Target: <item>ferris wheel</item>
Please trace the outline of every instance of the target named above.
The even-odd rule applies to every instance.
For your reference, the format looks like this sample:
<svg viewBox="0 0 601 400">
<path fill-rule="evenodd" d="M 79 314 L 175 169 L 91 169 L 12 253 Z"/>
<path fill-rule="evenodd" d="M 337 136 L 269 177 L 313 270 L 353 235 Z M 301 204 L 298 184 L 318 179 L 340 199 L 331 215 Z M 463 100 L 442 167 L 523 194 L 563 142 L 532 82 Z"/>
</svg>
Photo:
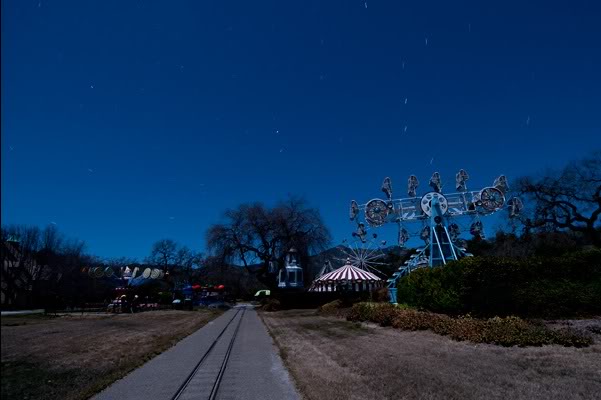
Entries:
<svg viewBox="0 0 601 400">
<path fill-rule="evenodd" d="M 386 241 L 377 242 L 377 234 L 374 233 L 369 241 L 366 238 L 355 240 L 349 243 L 345 240 L 343 241 L 343 245 L 337 248 L 342 252 L 343 257 L 336 257 L 337 260 L 344 262 L 350 262 L 350 264 L 361 269 L 381 274 L 379 267 L 387 265 L 383 261 L 386 256 L 382 248 L 386 245 Z"/>
<path fill-rule="evenodd" d="M 391 302 L 396 303 L 396 283 L 399 278 L 420 267 L 436 267 L 472 254 L 467 253 L 464 242 L 460 238 L 461 232 L 460 219 L 470 219 L 469 232 L 476 237 L 484 238 L 484 231 L 481 218 L 490 215 L 503 209 L 507 209 L 511 218 L 517 216 L 523 208 L 521 200 L 516 197 L 506 200 L 509 189 L 506 176 L 502 175 L 495 179 L 493 185 L 476 191 L 467 190 L 467 182 L 469 175 L 462 168 L 455 176 L 455 192 L 443 193 L 443 186 L 440 174 L 435 171 L 429 181 L 430 190 L 418 198 L 417 191 L 420 182 L 414 174 L 409 177 L 407 191 L 409 198 L 393 199 L 391 178 L 385 178 L 381 190 L 386 195 L 386 199 L 375 198 L 364 204 L 358 204 L 354 199 L 350 203 L 350 219 L 357 224 L 357 230 L 352 234 L 365 244 L 368 239 L 365 223 L 371 228 L 377 228 L 391 222 L 398 226 L 397 244 L 403 248 L 412 236 L 418 236 L 426 244 L 416 252 L 388 281 Z M 412 233 L 407 227 L 420 223 L 422 228 Z M 364 224 L 358 217 L 364 215 Z"/>
</svg>

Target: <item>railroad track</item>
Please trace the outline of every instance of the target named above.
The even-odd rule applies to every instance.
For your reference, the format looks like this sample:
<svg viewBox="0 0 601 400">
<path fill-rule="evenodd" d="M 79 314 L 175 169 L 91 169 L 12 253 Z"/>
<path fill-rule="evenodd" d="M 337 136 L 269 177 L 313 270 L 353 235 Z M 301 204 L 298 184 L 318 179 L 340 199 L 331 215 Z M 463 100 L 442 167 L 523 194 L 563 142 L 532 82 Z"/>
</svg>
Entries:
<svg viewBox="0 0 601 400">
<path fill-rule="evenodd" d="M 218 394 L 219 388 L 229 360 L 230 355 L 246 310 L 246 308 L 236 310 L 235 314 L 216 338 L 204 354 L 173 397 L 172 400 L 205 399 L 214 400 Z"/>
</svg>

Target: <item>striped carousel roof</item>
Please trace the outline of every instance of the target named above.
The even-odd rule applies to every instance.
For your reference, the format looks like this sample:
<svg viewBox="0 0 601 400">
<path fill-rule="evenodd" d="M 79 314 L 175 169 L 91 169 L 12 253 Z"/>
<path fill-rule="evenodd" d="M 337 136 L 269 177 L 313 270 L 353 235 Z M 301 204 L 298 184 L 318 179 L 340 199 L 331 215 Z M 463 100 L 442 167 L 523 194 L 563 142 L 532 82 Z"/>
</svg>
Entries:
<svg viewBox="0 0 601 400">
<path fill-rule="evenodd" d="M 315 280 L 315 283 L 319 282 L 338 281 L 344 280 L 351 281 L 381 281 L 382 279 L 371 273 L 367 271 L 361 269 L 350 264 L 350 261 L 348 261 L 344 266 L 326 274 L 322 276 Z"/>
</svg>

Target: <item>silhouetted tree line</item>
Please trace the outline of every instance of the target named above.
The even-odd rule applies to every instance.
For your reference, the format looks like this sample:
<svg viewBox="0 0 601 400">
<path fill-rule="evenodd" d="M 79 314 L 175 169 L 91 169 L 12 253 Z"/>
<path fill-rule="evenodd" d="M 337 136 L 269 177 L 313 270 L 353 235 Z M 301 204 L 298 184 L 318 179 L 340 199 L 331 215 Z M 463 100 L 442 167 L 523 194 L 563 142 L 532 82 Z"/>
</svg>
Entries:
<svg viewBox="0 0 601 400">
<path fill-rule="evenodd" d="M 163 239 L 154 243 L 148 256 L 142 264 L 133 259 L 119 258 L 104 260 L 84 252 L 85 245 L 82 241 L 68 238 L 51 225 L 44 228 L 16 225 L 2 227 L 2 307 L 46 306 L 50 304 L 76 305 L 86 301 L 99 301 L 110 293 L 113 287 L 106 280 L 92 279 L 81 271 L 82 267 L 108 266 L 118 271 L 128 266 L 133 270 L 137 265 L 140 271 L 147 267 L 158 268 L 167 273 L 167 281 L 173 289 L 192 283 L 228 285 L 237 297 L 249 297 L 256 289 L 277 287 L 277 271 L 284 267 L 286 252 L 293 247 L 297 249 L 301 265 L 305 270 L 305 285 L 309 284 L 316 267 L 317 255 L 327 249 L 331 242 L 331 236 L 317 208 L 310 207 L 302 198 L 291 197 L 270 207 L 260 203 L 242 204 L 225 212 L 222 221 L 209 227 L 206 233 L 206 247 L 209 253 L 206 257 L 170 239 Z M 551 256 L 558 255 L 587 246 L 601 247 L 601 151 L 596 151 L 581 160 L 570 163 L 563 169 L 516 180 L 513 186 L 521 195 L 525 208 L 519 218 L 515 219 L 510 230 L 499 232 L 491 241 L 469 241 L 468 248 L 476 255 L 522 258 L 539 255 Z M 389 253 L 387 257 L 388 266 L 381 271 L 389 276 L 409 256 L 409 252 Z"/>
<path fill-rule="evenodd" d="M 84 253 L 85 243 L 81 241 L 65 237 L 54 225 L 50 225 L 43 229 L 34 226 L 12 225 L 1 228 L 2 246 L 2 268 L 1 272 L 2 282 L 1 289 L 3 307 L 23 307 L 38 306 L 42 304 L 56 304 L 66 296 L 78 296 L 80 292 L 80 267 L 85 264 L 95 263 L 95 258 Z"/>
<path fill-rule="evenodd" d="M 549 170 L 539 176 L 519 178 L 515 184 L 526 208 L 520 218 L 526 235 L 531 234 L 555 232 L 570 232 L 597 247 L 601 247 L 601 150 L 597 150 L 580 160 L 571 162 L 561 170 Z"/>
<path fill-rule="evenodd" d="M 167 274 L 161 281 L 148 281 L 137 290 L 149 294 L 155 292 L 181 288 L 189 284 L 214 285 L 223 284 L 229 287 L 235 296 L 250 298 L 258 288 L 264 288 L 253 275 L 239 267 L 222 263 L 220 258 L 212 257 L 206 258 L 200 253 L 169 239 L 161 239 L 153 244 L 149 255 L 141 262 L 133 258 L 123 257 L 105 259 L 85 253 L 85 242 L 67 237 L 53 225 L 42 228 L 24 225 L 10 225 L 1 227 L 2 251 L 1 288 L 3 309 L 42 308 L 50 310 L 85 307 L 94 304 L 105 304 L 113 298 L 115 288 L 127 284 L 121 275 L 125 269 L 136 270 L 138 279 L 146 268 L 159 268 Z M 115 272 L 114 276 L 97 278 L 87 272 L 99 267 L 103 269 L 108 267 Z"/>
<path fill-rule="evenodd" d="M 589 246 L 601 247 L 601 151 L 595 151 L 583 159 L 571 162 L 561 170 L 548 170 L 538 176 L 518 178 L 512 185 L 523 201 L 525 208 L 517 219 L 513 220 L 511 228 L 506 231 L 500 230 L 490 241 L 468 240 L 468 247 L 474 255 L 520 258 L 532 256 L 557 256 Z"/>
</svg>

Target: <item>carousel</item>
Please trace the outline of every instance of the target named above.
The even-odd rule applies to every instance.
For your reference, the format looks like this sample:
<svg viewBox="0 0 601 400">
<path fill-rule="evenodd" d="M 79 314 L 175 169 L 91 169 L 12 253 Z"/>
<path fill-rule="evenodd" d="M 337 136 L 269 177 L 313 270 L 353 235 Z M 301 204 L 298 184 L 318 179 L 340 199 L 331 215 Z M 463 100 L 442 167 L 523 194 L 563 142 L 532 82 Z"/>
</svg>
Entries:
<svg viewBox="0 0 601 400">
<path fill-rule="evenodd" d="M 352 292 L 373 291 L 383 287 L 385 283 L 382 279 L 370 272 L 352 265 L 349 257 L 344 266 L 333 271 L 326 273 L 314 280 L 313 284 L 309 290 L 315 292 L 354 291 Z"/>
</svg>

